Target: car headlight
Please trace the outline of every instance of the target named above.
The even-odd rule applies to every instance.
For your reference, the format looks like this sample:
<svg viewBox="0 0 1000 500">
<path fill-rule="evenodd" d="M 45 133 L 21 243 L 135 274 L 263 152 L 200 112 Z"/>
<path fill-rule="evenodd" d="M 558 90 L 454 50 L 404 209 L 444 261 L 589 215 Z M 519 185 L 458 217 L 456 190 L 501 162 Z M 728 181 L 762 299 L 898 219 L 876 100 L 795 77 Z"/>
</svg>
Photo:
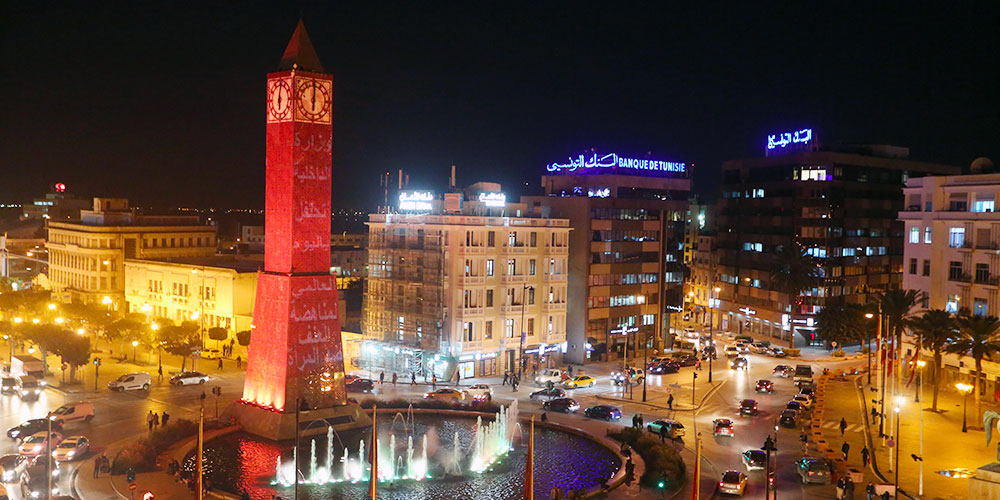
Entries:
<svg viewBox="0 0 1000 500">
<path fill-rule="evenodd" d="M 25 395 L 29 394 L 29 391 L 25 390 L 23 390 L 21 391 L 22 395 Z"/>
<path fill-rule="evenodd" d="M 41 391 L 39 389 L 35 389 L 34 392 L 36 395 L 40 394 Z"/>
<path fill-rule="evenodd" d="M 31 493 L 31 497 L 34 498 L 39 498 L 40 496 L 40 492 L 36 491 L 32 491 Z"/>
<path fill-rule="evenodd" d="M 42 447 L 43 449 L 42 445 L 35 445 L 33 448 L 34 451 L 41 451 Z"/>
<path fill-rule="evenodd" d="M 66 456 L 71 457 L 75 455 L 75 450 L 71 450 L 66 453 Z"/>
</svg>

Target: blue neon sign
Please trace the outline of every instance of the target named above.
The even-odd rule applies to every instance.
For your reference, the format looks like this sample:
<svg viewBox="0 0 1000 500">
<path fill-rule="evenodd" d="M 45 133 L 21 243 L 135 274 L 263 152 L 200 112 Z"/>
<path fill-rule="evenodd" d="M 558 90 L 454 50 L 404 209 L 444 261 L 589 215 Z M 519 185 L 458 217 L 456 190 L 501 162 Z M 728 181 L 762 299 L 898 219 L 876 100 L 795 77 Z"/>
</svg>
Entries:
<svg viewBox="0 0 1000 500">
<path fill-rule="evenodd" d="M 628 158 L 612 153 L 600 156 L 596 153 L 588 158 L 583 155 L 568 158 L 568 164 L 552 163 L 546 166 L 547 172 L 558 173 L 591 174 L 614 173 L 619 170 L 627 170 L 636 171 L 627 173 L 669 174 L 686 173 L 686 164 L 684 163 L 645 159 Z"/>
<path fill-rule="evenodd" d="M 812 142 L 813 138 L 813 130 L 809 128 L 796 131 L 770 135 L 767 136 L 767 150 L 783 149 L 789 146 L 796 144 L 806 145 Z"/>
</svg>

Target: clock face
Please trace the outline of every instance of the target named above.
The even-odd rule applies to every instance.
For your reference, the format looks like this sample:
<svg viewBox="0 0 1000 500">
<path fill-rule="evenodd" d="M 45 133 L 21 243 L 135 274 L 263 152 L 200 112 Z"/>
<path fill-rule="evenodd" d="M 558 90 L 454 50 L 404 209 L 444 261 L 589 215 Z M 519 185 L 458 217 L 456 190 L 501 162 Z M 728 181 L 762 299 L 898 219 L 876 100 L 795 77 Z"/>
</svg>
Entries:
<svg viewBox="0 0 1000 500">
<path fill-rule="evenodd" d="M 332 81 L 309 78 L 296 79 L 296 119 L 302 121 L 329 123 L 331 118 L 332 98 Z"/>
<path fill-rule="evenodd" d="M 290 79 L 286 78 L 276 78 L 268 81 L 268 101 L 267 106 L 268 122 L 276 122 L 291 120 L 291 88 Z"/>
</svg>

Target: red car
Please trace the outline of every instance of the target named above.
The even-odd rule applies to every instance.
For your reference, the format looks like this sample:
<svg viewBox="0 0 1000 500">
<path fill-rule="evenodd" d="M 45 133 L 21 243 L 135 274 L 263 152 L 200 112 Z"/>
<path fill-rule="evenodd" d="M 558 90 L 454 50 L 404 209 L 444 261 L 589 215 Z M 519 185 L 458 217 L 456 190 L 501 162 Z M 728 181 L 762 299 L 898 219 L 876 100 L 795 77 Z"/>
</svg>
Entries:
<svg viewBox="0 0 1000 500">
<path fill-rule="evenodd" d="M 724 419 L 720 418 L 713 421 L 713 436 L 723 436 L 734 437 L 734 431 L 733 422 L 728 419 Z"/>
<path fill-rule="evenodd" d="M 762 392 L 773 393 L 773 383 L 769 380 L 761 379 L 756 382 L 755 391 L 759 393 Z"/>
</svg>

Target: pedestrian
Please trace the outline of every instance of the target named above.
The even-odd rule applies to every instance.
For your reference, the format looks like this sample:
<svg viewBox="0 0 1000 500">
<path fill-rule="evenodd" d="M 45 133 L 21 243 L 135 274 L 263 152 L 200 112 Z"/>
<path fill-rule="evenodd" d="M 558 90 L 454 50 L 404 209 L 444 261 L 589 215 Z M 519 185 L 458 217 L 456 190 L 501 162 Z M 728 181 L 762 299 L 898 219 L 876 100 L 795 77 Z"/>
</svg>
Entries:
<svg viewBox="0 0 1000 500">
<path fill-rule="evenodd" d="M 697 371 L 701 371 L 701 361 L 699 358 L 696 362 L 695 366 Z"/>
<path fill-rule="evenodd" d="M 519 384 L 519 376 L 518 378 L 516 374 L 512 376 L 511 384 L 513 391 L 513 392 L 517 392 L 517 388 Z"/>
<path fill-rule="evenodd" d="M 220 372 L 223 368 L 223 359 L 220 357 L 218 360 L 218 370 L 220 370 Z"/>
<path fill-rule="evenodd" d="M 164 411 L 161 418 L 161 423 L 164 428 L 168 425 L 168 423 L 170 416 L 166 411 Z"/>
<path fill-rule="evenodd" d="M 836 485 L 836 499 L 840 500 L 844 499 L 844 492 L 846 484 L 843 476 L 837 480 Z"/>
<path fill-rule="evenodd" d="M 842 446 L 843 458 L 845 462 L 847 461 L 850 447 L 849 443 L 845 441 Z"/>
<path fill-rule="evenodd" d="M 641 415 L 642 414 L 637 414 L 638 418 L 638 428 L 640 429 L 642 428 L 644 423 L 643 418 Z"/>
<path fill-rule="evenodd" d="M 860 453 L 862 458 L 863 467 L 867 467 L 869 459 L 869 455 L 870 453 L 867 447 L 863 447 Z"/>
<path fill-rule="evenodd" d="M 668 435 L 667 427 L 664 425 L 660 427 L 659 434 L 661 439 L 661 443 L 665 443 L 666 440 Z"/>
<path fill-rule="evenodd" d="M 623 441 L 620 447 L 620 451 L 623 456 L 627 457 L 631 457 L 631 449 L 629 444 L 627 441 Z"/>
<path fill-rule="evenodd" d="M 436 374 L 434 375 L 432 375 L 432 390 L 436 390 L 437 379 Z"/>
<path fill-rule="evenodd" d="M 634 465 L 630 456 L 626 462 L 625 469 L 625 482 L 627 486 L 631 486 L 631 484 L 634 480 L 635 476 L 634 475 Z"/>
<path fill-rule="evenodd" d="M 160 418 L 158 414 L 154 412 L 153 415 L 153 428 L 155 429 L 159 427 L 160 422 Z"/>
<path fill-rule="evenodd" d="M 392 383 L 394 387 L 396 386 L 397 382 L 397 373 L 395 372 L 393 372 L 392 377 Z"/>
<path fill-rule="evenodd" d="M 242 369 L 242 360 L 241 356 L 237 356 L 236 359 L 237 370 L 238 369 Z"/>
<path fill-rule="evenodd" d="M 456 381 L 456 385 L 459 386 L 460 384 L 461 379 L 461 375 L 459 371 L 456 371 L 455 379 Z"/>
<path fill-rule="evenodd" d="M 637 414 L 634 414 L 632 418 L 632 428 L 636 428 L 638 427 L 637 418 Z"/>
<path fill-rule="evenodd" d="M 573 372 L 573 367 L 572 365 L 568 365 L 567 367 L 567 371 L 570 376 L 572 376 Z"/>
<path fill-rule="evenodd" d="M 878 412 L 875 406 L 873 404 L 871 411 L 871 417 L 873 422 L 872 422 L 874 425 L 874 421 L 878 416 Z"/>
<path fill-rule="evenodd" d="M 854 500 L 855 484 L 852 479 L 848 476 L 846 479 L 845 490 L 845 498 Z"/>
<path fill-rule="evenodd" d="M 890 494 L 888 490 L 885 490 L 881 496 L 881 499 L 883 500 L 891 500 L 892 496 Z"/>
<path fill-rule="evenodd" d="M 102 467 L 102 460 L 101 456 L 99 456 L 95 458 L 94 463 L 93 478 L 98 478 Z"/>
<path fill-rule="evenodd" d="M 163 372 L 162 365 L 159 365 L 158 368 L 158 381 L 162 382 L 163 376 Z"/>
<path fill-rule="evenodd" d="M 380 372 L 379 380 L 379 384 L 382 385 L 384 383 L 385 375 L 384 371 Z"/>
<path fill-rule="evenodd" d="M 416 385 L 416 379 L 415 372 L 411 371 L 411 386 Z"/>
<path fill-rule="evenodd" d="M 204 407 L 204 403 L 207 397 L 206 393 L 203 390 L 200 396 L 200 402 L 202 406 L 203 407 Z"/>
<path fill-rule="evenodd" d="M 547 413 L 543 411 L 543 412 L 540 418 L 542 422 L 547 422 Z"/>
<path fill-rule="evenodd" d="M 869 482 L 866 487 L 866 500 L 872 500 L 875 496 L 875 488 L 873 483 Z"/>
<path fill-rule="evenodd" d="M 111 469 L 110 464 L 110 460 L 103 451 L 101 457 L 101 472 L 106 473 L 110 473 Z"/>
<path fill-rule="evenodd" d="M 149 410 L 146 418 L 149 431 L 151 432 L 153 429 L 153 424 L 154 418 L 152 410 Z"/>
<path fill-rule="evenodd" d="M 807 453 L 808 449 L 808 436 L 805 431 L 806 430 L 803 430 L 800 435 L 800 441 L 802 445 L 803 454 Z"/>
<path fill-rule="evenodd" d="M 848 425 L 845 418 L 842 418 L 839 425 L 840 431 L 842 436 L 844 436 L 844 434 Z"/>
<path fill-rule="evenodd" d="M 509 375 L 508 371 L 505 370 L 502 382 L 502 386 L 506 386 L 508 384 L 509 380 Z"/>
<path fill-rule="evenodd" d="M 674 401 L 674 397 L 672 393 L 670 394 L 669 394 L 667 402 L 669 410 L 673 410 L 672 406 Z"/>
</svg>

